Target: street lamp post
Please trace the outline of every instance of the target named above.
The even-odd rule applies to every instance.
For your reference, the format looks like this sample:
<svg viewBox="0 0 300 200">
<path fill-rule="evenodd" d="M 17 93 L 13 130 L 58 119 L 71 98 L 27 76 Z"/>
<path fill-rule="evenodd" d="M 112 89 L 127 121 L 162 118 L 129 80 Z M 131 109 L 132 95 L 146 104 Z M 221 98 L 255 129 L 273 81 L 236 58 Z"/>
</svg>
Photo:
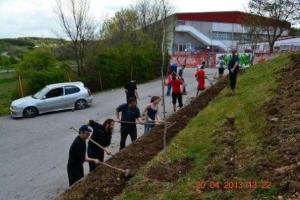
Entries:
<svg viewBox="0 0 300 200">
<path fill-rule="evenodd" d="M 210 46 L 207 46 L 207 66 L 209 63 L 209 59 L 210 53 L 209 55 L 210 50 Z"/>
</svg>

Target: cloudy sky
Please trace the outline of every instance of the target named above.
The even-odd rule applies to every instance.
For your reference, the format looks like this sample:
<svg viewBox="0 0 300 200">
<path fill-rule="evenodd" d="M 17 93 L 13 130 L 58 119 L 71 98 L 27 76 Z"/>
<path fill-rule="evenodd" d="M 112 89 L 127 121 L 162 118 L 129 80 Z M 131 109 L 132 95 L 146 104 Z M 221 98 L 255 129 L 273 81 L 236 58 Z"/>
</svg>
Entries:
<svg viewBox="0 0 300 200">
<path fill-rule="evenodd" d="M 52 33 L 58 29 L 56 17 L 53 11 L 55 6 L 55 0 L 0 0 L 0 38 L 7 38 L 27 36 L 50 37 L 56 36 Z M 246 9 L 248 0 L 169 0 L 176 8 L 178 12 L 192 12 L 215 11 L 229 11 L 236 10 L 243 11 Z M 136 0 L 90 0 L 92 14 L 100 24 L 105 18 L 112 17 L 115 12 L 136 2 Z M 66 1 L 68 0 L 61 0 Z"/>
</svg>

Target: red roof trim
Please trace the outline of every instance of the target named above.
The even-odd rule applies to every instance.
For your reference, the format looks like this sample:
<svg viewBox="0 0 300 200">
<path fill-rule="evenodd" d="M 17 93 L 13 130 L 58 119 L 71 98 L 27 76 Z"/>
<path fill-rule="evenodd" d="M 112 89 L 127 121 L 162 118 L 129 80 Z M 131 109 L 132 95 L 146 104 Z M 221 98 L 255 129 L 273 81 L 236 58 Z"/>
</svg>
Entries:
<svg viewBox="0 0 300 200">
<path fill-rule="evenodd" d="M 234 12 L 212 12 L 194 13 L 179 13 L 175 14 L 177 20 L 181 20 L 200 21 L 219 22 L 230 23 L 241 23 L 241 22 L 243 15 L 242 13 L 237 11 L 232 11 Z"/>
<path fill-rule="evenodd" d="M 175 15 L 177 20 L 197 21 L 217 22 L 226 23 L 236 23 L 240 24 L 243 23 L 244 19 L 250 14 L 244 12 L 236 11 L 224 11 L 220 12 L 208 12 L 188 13 L 176 13 Z M 288 28 L 292 25 L 288 22 L 284 22 L 284 26 L 288 27 Z"/>
</svg>

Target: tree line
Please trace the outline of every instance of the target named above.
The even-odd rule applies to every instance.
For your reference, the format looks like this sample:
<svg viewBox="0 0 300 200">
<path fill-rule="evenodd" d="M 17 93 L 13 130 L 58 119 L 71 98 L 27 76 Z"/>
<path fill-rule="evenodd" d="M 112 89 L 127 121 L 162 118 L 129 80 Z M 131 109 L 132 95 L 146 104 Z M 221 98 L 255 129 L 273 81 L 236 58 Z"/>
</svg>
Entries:
<svg viewBox="0 0 300 200">
<path fill-rule="evenodd" d="M 17 71 L 18 75 L 22 77 L 22 83 L 24 86 L 25 94 L 32 94 L 45 85 L 58 82 L 81 80 L 94 91 L 97 91 L 122 86 L 127 82 L 131 80 L 135 80 L 140 83 L 156 78 L 160 75 L 160 70 L 162 59 L 161 44 L 162 40 L 161 25 L 160 21 L 166 16 L 172 14 L 175 10 L 172 5 L 161 0 L 141 0 L 127 8 L 123 8 L 112 17 L 104 21 L 100 27 L 96 22 L 90 12 L 90 5 L 89 0 L 71 0 L 63 1 L 57 0 L 55 12 L 61 29 L 55 33 L 60 37 L 65 39 L 65 44 L 58 47 L 44 48 L 38 48 L 25 55 L 18 65 Z M 162 1 L 167 9 L 162 10 Z M 168 15 L 164 15 L 165 10 Z M 14 96 L 18 96 L 16 91 Z"/>
</svg>

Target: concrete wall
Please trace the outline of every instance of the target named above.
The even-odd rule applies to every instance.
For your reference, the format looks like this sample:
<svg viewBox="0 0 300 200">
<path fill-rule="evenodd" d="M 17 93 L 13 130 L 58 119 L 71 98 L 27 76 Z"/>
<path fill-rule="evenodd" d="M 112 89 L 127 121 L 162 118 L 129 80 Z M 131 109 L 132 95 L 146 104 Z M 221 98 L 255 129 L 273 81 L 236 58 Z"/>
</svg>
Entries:
<svg viewBox="0 0 300 200">
<path fill-rule="evenodd" d="M 211 31 L 213 27 L 213 23 L 209 22 L 197 21 L 186 21 L 185 24 L 188 25 L 192 26 L 208 37 L 211 38 Z"/>
</svg>

